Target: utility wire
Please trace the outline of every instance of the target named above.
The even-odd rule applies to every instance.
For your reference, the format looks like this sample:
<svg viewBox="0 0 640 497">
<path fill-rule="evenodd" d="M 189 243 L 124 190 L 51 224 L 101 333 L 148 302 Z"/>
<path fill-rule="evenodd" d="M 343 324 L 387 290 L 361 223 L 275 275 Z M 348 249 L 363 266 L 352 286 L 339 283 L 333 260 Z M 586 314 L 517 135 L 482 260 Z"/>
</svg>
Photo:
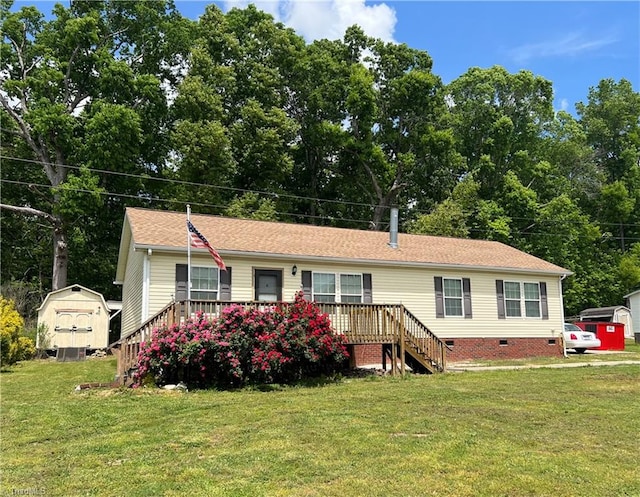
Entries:
<svg viewBox="0 0 640 497">
<path fill-rule="evenodd" d="M 98 173 L 107 174 L 140 179 L 157 181 L 188 186 L 193 186 L 211 188 L 221 190 L 244 193 L 254 193 L 260 195 L 275 197 L 281 197 L 345 205 L 350 205 L 373 208 L 375 206 L 371 204 L 329 199 L 323 199 L 283 193 L 277 193 L 231 187 L 216 185 L 205 184 L 176 179 L 156 177 L 145 175 L 89 168 L 89 171 Z M 12 160 L 42 166 L 48 166 L 63 167 L 75 170 L 79 170 L 83 167 L 70 165 L 50 163 L 36 160 L 19 158 L 0 154 L 0 159 Z"/>
<path fill-rule="evenodd" d="M 166 199 L 155 197 L 141 197 L 137 195 L 115 193 L 109 192 L 98 192 L 90 190 L 75 188 L 69 188 L 69 190 L 80 193 L 94 194 L 98 193 L 103 196 L 107 196 L 133 199 L 141 201 L 160 203 L 171 203 L 183 205 L 187 204 L 210 208 L 223 209 L 227 207 L 226 205 L 210 204 L 198 202 L 177 200 L 173 199 Z M 327 221 L 332 221 L 337 220 L 368 225 L 371 224 L 369 220 L 352 219 L 348 218 L 324 216 L 275 211 L 277 215 L 309 219 L 313 219 Z M 564 233 L 543 232 L 535 231 L 512 231 L 509 236 L 550 236 L 556 238 L 566 238 L 568 234 Z M 33 186 L 52 189 L 52 185 L 30 183 L 20 181 L 1 179 L 0 182 L 24 186 Z M 609 236 L 606 240 L 617 240 L 624 239 L 630 241 L 639 241 L 640 237 L 633 237 Z M 468 228 L 468 232 L 479 233 L 491 233 L 496 234 L 493 231 L 476 228 Z M 577 239 L 586 238 L 578 234 Z"/>
<path fill-rule="evenodd" d="M 171 203 L 183 205 L 188 205 L 220 209 L 225 209 L 229 205 L 212 204 L 190 201 L 185 201 L 174 199 L 167 199 L 156 197 L 144 197 L 137 195 L 108 192 L 102 191 L 98 192 L 91 190 L 76 188 L 68 188 L 68 190 L 80 193 L 97 194 L 109 197 L 116 197 L 133 199 L 141 201 L 160 203 Z M 279 211 L 273 211 L 278 215 L 312 219 L 316 219 L 328 221 L 339 220 L 349 222 L 365 224 L 370 224 L 370 221 L 366 220 L 351 219 L 342 217 L 338 218 L 327 216 L 323 216 L 307 214 L 294 213 Z M 54 188 L 52 185 L 40 184 L 4 179 L 0 179 L 0 182 L 24 186 L 32 186 L 51 189 Z"/>
<path fill-rule="evenodd" d="M 176 179 L 156 177 L 146 175 L 90 168 L 89 171 L 103 174 L 134 178 L 144 180 L 151 180 L 175 184 L 243 193 L 252 193 L 268 197 L 279 197 L 313 201 L 321 203 L 329 203 L 346 206 L 364 207 L 373 209 L 378 207 L 374 204 L 328 199 L 324 199 L 284 193 L 277 193 L 198 183 Z M 75 170 L 81 170 L 81 166 L 52 163 L 30 159 L 19 158 L 0 154 L 0 159 L 13 160 L 39 166 L 43 165 L 69 168 Z M 550 224 L 548 223 L 566 224 L 567 221 L 551 219 L 542 221 L 538 219 L 506 215 L 512 220 L 541 223 Z M 640 223 L 622 223 L 599 221 L 598 225 L 602 226 L 627 227 L 639 227 Z M 329 220 L 331 217 L 298 214 L 294 213 L 278 212 L 283 215 Z M 225 208 L 226 206 L 193 202 L 190 204 L 204 207 Z M 113 193 L 107 195 L 138 199 L 138 196 Z M 371 221 L 365 220 L 343 219 L 348 221 L 366 224 Z M 416 210 L 412 211 L 419 215 L 431 214 L 429 211 Z M 184 203 L 179 201 L 159 199 L 157 201 Z M 13 184 L 22 184 L 29 185 L 34 183 L 21 183 L 13 180 Z M 50 189 L 51 185 L 33 185 Z M 391 208 L 384 205 L 385 210 Z M 463 212 L 468 215 L 473 212 Z M 11 180 L 2 180 L 6 182 L 11 182 Z M 87 191 L 87 193 L 96 193 Z"/>
</svg>

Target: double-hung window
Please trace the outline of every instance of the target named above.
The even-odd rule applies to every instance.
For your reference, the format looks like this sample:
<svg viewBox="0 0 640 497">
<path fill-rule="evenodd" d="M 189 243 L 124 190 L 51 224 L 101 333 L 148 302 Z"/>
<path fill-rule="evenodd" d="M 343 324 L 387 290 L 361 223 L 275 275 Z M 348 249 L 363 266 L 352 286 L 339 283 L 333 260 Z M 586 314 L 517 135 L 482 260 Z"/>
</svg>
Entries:
<svg viewBox="0 0 640 497">
<path fill-rule="evenodd" d="M 313 273 L 313 299 L 318 303 L 336 302 L 336 275 L 333 273 Z"/>
<path fill-rule="evenodd" d="M 504 291 L 505 313 L 507 317 L 523 317 L 537 318 L 541 317 L 541 306 L 540 287 L 539 283 L 504 281 Z"/>
<path fill-rule="evenodd" d="M 195 300 L 217 300 L 219 289 L 219 270 L 215 267 L 191 267 L 191 298 Z"/>
<path fill-rule="evenodd" d="M 540 287 L 538 283 L 531 283 L 523 282 L 524 296 L 525 316 L 537 318 L 541 317 L 541 308 Z"/>
<path fill-rule="evenodd" d="M 363 301 L 362 297 L 363 293 L 362 276 L 361 274 L 340 274 L 340 301 L 344 303 L 362 303 Z"/>
<path fill-rule="evenodd" d="M 472 319 L 473 315 L 472 311 L 471 282 L 470 278 L 454 278 L 435 276 L 434 281 L 435 304 L 436 318 L 458 317 L 462 317 L 466 319 Z"/>
<path fill-rule="evenodd" d="M 521 297 L 520 282 L 513 282 L 505 281 L 504 284 L 505 312 L 507 317 L 522 317 L 521 302 Z"/>
<path fill-rule="evenodd" d="M 337 302 L 350 303 L 359 303 L 363 302 L 363 281 L 362 274 L 350 274 L 318 273 L 313 272 L 313 298 L 316 302 L 325 303 Z"/>
<path fill-rule="evenodd" d="M 461 279 L 443 278 L 443 292 L 445 316 L 449 317 L 452 316 L 464 316 L 463 307 L 463 294 L 462 281 Z"/>
</svg>

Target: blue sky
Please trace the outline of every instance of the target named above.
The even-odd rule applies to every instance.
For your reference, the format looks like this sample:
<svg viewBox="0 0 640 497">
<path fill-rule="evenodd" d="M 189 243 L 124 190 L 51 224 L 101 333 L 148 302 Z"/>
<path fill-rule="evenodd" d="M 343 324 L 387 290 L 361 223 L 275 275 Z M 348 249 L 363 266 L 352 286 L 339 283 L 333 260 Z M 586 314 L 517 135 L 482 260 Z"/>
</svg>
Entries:
<svg viewBox="0 0 640 497">
<path fill-rule="evenodd" d="M 358 23 L 369 35 L 428 51 L 434 62 L 433 71 L 448 83 L 473 67 L 503 66 L 510 72 L 528 70 L 551 81 L 554 89 L 554 109 L 564 109 L 575 114 L 575 102 L 587 102 L 588 89 L 604 78 L 629 79 L 636 91 L 640 91 L 640 1 L 570 1 L 566 2 L 548 1 L 527 2 L 523 1 L 389 1 L 341 0 L 269 0 L 253 2 L 260 8 L 271 13 L 279 20 L 293 28 L 308 41 L 319 38 L 341 38 L 345 28 Z M 196 19 L 210 2 L 199 0 L 186 1 L 176 0 L 176 4 L 184 15 Z M 246 6 L 248 1 L 217 2 L 225 12 L 232 6 Z"/>
<path fill-rule="evenodd" d="M 493 1 L 426 1 L 416 0 L 394 1 L 345 0 L 258 0 L 253 3 L 296 31 L 308 41 L 321 38 L 340 39 L 349 25 L 358 24 L 371 36 L 428 51 L 434 62 L 433 70 L 447 84 L 474 66 L 485 68 L 500 64 L 512 73 L 524 68 L 551 81 L 554 89 L 554 108 L 567 110 L 575 115 L 575 104 L 580 101 L 587 103 L 588 90 L 606 78 L 630 80 L 636 92 L 640 90 L 640 2 L 636 1 Z M 211 0 L 174 0 L 179 10 L 187 17 L 197 20 Z M 19 1 L 13 6 L 36 5 L 46 14 L 50 14 L 53 1 Z M 234 6 L 245 7 L 248 0 L 221 0 L 216 3 L 225 11 Z"/>
</svg>

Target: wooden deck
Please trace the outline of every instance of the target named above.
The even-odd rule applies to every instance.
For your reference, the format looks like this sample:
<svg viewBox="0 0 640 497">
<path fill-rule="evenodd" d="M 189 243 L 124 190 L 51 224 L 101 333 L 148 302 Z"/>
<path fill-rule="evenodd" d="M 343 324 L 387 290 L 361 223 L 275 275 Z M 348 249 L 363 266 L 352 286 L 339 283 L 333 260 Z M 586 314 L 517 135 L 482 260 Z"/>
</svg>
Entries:
<svg viewBox="0 0 640 497">
<path fill-rule="evenodd" d="M 405 372 L 407 359 L 414 369 L 422 369 L 428 373 L 444 372 L 446 368 L 446 345 L 401 304 L 375 304 L 331 303 L 317 305 L 329 316 L 335 333 L 345 336 L 347 344 L 354 345 L 381 344 L 387 352 L 382 364 L 389 358 L 392 374 Z M 123 385 L 131 382 L 141 344 L 150 338 L 154 329 L 184 321 L 186 317 L 194 317 L 198 311 L 214 319 L 220 315 L 222 310 L 233 305 L 239 305 L 245 308 L 268 308 L 277 304 L 260 302 L 204 301 L 191 300 L 172 302 L 133 332 L 125 336 L 110 346 L 117 358 L 117 380 Z"/>
</svg>

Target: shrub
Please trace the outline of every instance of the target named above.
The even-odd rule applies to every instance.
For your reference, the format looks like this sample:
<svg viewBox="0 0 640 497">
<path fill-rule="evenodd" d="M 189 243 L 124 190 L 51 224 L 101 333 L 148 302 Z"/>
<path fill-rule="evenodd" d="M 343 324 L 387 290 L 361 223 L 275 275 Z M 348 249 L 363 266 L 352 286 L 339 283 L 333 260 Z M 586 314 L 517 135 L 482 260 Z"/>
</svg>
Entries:
<svg viewBox="0 0 640 497">
<path fill-rule="evenodd" d="M 272 327 L 266 327 L 256 333 L 256 342 L 252 357 L 252 370 L 255 380 L 268 383 L 275 382 L 289 382 L 300 378 L 332 373 L 337 370 L 348 357 L 342 336 L 334 335 L 328 316 L 320 311 L 318 306 L 304 299 L 300 291 L 296 296 L 292 304 L 279 304 L 272 312 Z"/>
<path fill-rule="evenodd" d="M 200 314 L 180 325 L 175 325 L 154 330 L 150 341 L 142 345 L 135 380 L 135 385 L 141 385 L 151 377 L 156 384 L 174 383 L 180 381 L 201 386 L 234 387 L 249 383 L 287 383 L 304 377 L 335 372 L 348 357 L 342 337 L 333 334 L 328 315 L 322 314 L 315 304 L 305 301 L 300 292 L 292 304 L 281 303 L 268 310 L 246 309 L 236 305 L 226 308 L 216 320 L 210 321 Z"/>
<path fill-rule="evenodd" d="M 24 336 L 21 336 L 24 330 L 24 321 L 16 309 L 13 301 L 0 296 L 0 366 L 7 366 L 16 363 L 17 361 L 31 359 L 35 354 L 35 347 L 32 340 Z"/>
</svg>

